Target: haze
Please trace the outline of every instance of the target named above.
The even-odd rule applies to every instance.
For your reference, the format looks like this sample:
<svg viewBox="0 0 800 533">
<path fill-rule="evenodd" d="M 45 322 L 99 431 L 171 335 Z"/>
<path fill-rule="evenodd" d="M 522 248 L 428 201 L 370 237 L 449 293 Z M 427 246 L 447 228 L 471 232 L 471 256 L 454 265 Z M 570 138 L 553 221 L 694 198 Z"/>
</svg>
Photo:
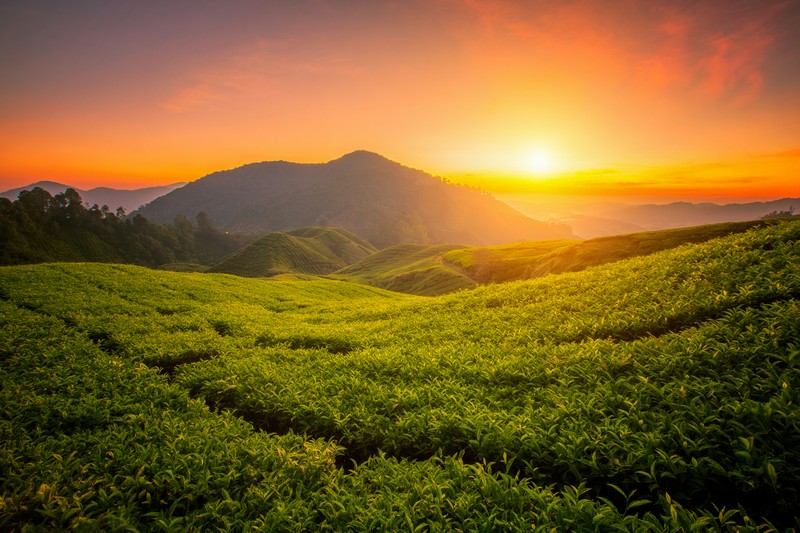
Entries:
<svg viewBox="0 0 800 533">
<path fill-rule="evenodd" d="M 0 1 L 0 190 L 47 179 L 85 188 L 102 185 L 129 189 L 192 180 L 214 171 L 265 159 L 323 163 L 359 148 L 375 151 L 401 163 L 506 196 L 535 194 L 722 202 L 800 196 L 800 7 L 799 1 L 610 2 L 590 0 L 566 2 L 443 0 L 407 1 L 173 2 Z"/>
</svg>

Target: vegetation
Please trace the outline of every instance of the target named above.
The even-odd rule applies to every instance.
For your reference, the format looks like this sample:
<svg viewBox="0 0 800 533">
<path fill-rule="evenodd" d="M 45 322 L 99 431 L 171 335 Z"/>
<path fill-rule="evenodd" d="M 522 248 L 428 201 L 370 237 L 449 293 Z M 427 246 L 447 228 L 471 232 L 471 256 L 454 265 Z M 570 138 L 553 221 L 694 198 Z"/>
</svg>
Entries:
<svg viewBox="0 0 800 533">
<path fill-rule="evenodd" d="M 533 278 L 551 274 L 580 271 L 588 267 L 627 258 L 645 255 L 679 246 L 683 244 L 704 242 L 713 238 L 740 232 L 766 224 L 762 221 L 748 221 L 723 223 L 692 227 L 643 232 L 601 237 L 583 241 L 547 241 L 520 243 L 494 247 L 476 248 L 454 251 L 444 255 L 443 260 L 464 270 L 472 279 L 481 284 Z"/>
<path fill-rule="evenodd" d="M 264 277 L 290 273 L 324 275 L 344 267 L 377 252 L 375 248 L 366 241 L 342 228 L 329 228 L 311 227 L 284 233 L 272 233 L 261 238 L 214 265 L 209 271 L 252 277 Z"/>
<path fill-rule="evenodd" d="M 190 262 L 210 264 L 243 245 L 242 238 L 218 231 L 205 213 L 199 213 L 196 228 L 183 216 L 177 216 L 170 227 L 158 225 L 139 215 L 127 216 L 121 208 L 113 212 L 106 206 L 85 206 L 79 194 L 73 188 L 53 196 L 39 187 L 22 191 L 15 202 L 0 197 L 0 264 L 10 265 L 62 261 L 87 261 L 129 263 L 152 267 L 178 262 Z"/>
<path fill-rule="evenodd" d="M 641 256 L 689 243 L 699 243 L 717 237 L 741 232 L 774 222 L 752 221 L 725 223 L 703 226 L 627 234 L 586 240 L 561 240 L 522 242 L 505 245 L 485 247 L 399 245 L 384 250 L 337 272 L 338 277 L 396 291 L 422 295 L 436 295 L 485 284 L 527 279 L 566 272 L 576 272 L 589 267 L 627 258 Z"/>
<path fill-rule="evenodd" d="M 458 245 L 424 245 L 404 244 L 387 248 L 335 273 L 337 278 L 363 283 L 394 291 L 420 295 L 437 295 L 465 288 L 472 288 L 478 285 L 475 281 L 443 261 L 443 255 L 454 250 L 463 249 Z"/>
<path fill-rule="evenodd" d="M 261 528 L 271 530 L 517 530 L 534 526 L 567 530 L 642 530 L 749 529 L 765 531 L 799 527 L 800 447 L 800 222 L 789 221 L 757 230 L 569 274 L 485 287 L 436 298 L 422 298 L 331 280 L 277 282 L 210 274 L 177 273 L 106 264 L 51 264 L 0 268 L 0 354 L 2 382 L 1 528 L 185 530 Z"/>
</svg>

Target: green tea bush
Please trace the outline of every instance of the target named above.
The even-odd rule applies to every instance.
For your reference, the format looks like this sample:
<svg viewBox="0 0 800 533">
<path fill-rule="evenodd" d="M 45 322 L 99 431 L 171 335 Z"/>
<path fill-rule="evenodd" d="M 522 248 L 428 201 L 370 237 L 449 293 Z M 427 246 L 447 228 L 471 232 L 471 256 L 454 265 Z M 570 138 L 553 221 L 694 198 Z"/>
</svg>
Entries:
<svg viewBox="0 0 800 533">
<path fill-rule="evenodd" d="M 2 364 L 2 528 L 191 530 L 260 528 L 270 530 L 514 530 L 541 527 L 568 530 L 781 530 L 796 527 L 800 480 L 800 223 L 790 222 L 574 273 L 480 288 L 437 298 L 410 297 L 346 282 L 323 280 L 286 282 L 239 279 L 232 276 L 165 272 L 120 265 L 52 264 L 0 269 L 0 360 Z"/>
</svg>

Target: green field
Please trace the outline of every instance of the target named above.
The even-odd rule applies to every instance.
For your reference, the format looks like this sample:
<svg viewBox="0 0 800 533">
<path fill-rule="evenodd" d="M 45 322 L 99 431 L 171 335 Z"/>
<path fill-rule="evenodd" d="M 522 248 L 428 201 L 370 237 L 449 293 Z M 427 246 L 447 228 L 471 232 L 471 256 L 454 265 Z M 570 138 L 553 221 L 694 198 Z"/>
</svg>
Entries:
<svg viewBox="0 0 800 533">
<path fill-rule="evenodd" d="M 384 249 L 336 272 L 336 277 L 395 291 L 419 295 L 433 296 L 486 284 L 528 279 L 567 272 L 576 272 L 589 267 L 629 258 L 642 256 L 690 243 L 700 243 L 715 238 L 746 231 L 752 228 L 775 224 L 775 221 L 753 221 L 722 223 L 702 226 L 617 235 L 586 240 L 559 240 L 520 242 L 505 245 L 481 247 L 467 247 L 455 245 L 399 245 Z"/>
<path fill-rule="evenodd" d="M 561 275 L 487 286 L 433 298 L 400 294 L 345 281 L 323 280 L 273 281 L 214 274 L 163 272 L 133 266 L 60 263 L 0 268 L 0 358 L 2 362 L 2 498 L 0 529 L 186 530 L 355 531 L 530 530 L 536 528 L 570 531 L 781 530 L 800 527 L 800 222 L 793 221 Z"/>
<path fill-rule="evenodd" d="M 271 233 L 240 249 L 209 268 L 208 272 L 226 273 L 250 277 L 269 277 L 288 273 L 321 275 L 330 273 L 351 264 L 376 252 L 375 248 L 365 240 L 342 228 L 320 227 L 309 227 L 289 232 Z"/>
</svg>

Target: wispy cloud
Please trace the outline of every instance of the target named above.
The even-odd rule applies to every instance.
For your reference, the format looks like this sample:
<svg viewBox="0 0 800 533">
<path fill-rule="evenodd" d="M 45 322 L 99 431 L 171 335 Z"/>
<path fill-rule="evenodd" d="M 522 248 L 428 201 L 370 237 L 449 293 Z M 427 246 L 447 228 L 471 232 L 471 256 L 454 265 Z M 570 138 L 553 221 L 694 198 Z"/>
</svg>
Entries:
<svg viewBox="0 0 800 533">
<path fill-rule="evenodd" d="M 785 158 L 800 158 L 800 148 L 795 149 L 791 149 L 767 154 L 768 157 Z"/>
<path fill-rule="evenodd" d="M 362 69 L 352 66 L 345 60 L 329 54 L 312 55 L 292 41 L 273 41 L 262 39 L 235 50 L 218 63 L 204 66 L 189 73 L 184 86 L 162 102 L 161 106 L 173 112 L 182 112 L 210 108 L 250 96 L 269 96 L 275 87 L 297 76 L 327 77 L 332 76 L 349 76 L 361 73 Z"/>
<path fill-rule="evenodd" d="M 493 2 L 479 2 L 475 0 L 452 0 L 471 14 L 480 34 L 480 46 L 512 47 L 514 41 L 528 50 L 533 66 L 550 58 L 560 61 L 563 71 L 575 76 L 586 74 L 603 76 L 595 80 L 599 84 L 624 85 L 647 96 L 671 94 L 677 89 L 711 100 L 720 100 L 736 105 L 748 103 L 759 95 L 765 79 L 765 59 L 776 38 L 773 26 L 790 1 L 752 2 L 714 1 L 702 3 L 641 3 L 619 2 L 610 4 L 587 0 L 559 3 L 500 0 Z"/>
</svg>

